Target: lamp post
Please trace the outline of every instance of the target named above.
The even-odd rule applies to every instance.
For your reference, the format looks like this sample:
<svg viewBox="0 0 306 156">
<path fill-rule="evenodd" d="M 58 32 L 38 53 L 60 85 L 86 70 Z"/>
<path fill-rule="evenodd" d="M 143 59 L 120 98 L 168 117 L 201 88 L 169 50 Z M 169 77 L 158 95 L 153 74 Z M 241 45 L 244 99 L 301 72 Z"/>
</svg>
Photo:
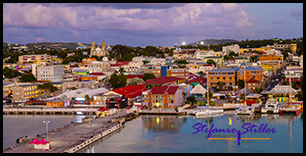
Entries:
<svg viewBox="0 0 306 156">
<path fill-rule="evenodd" d="M 50 121 L 44 121 L 42 122 L 46 124 L 46 132 L 47 140 L 49 140 L 48 135 L 48 123 L 50 123 Z"/>
</svg>

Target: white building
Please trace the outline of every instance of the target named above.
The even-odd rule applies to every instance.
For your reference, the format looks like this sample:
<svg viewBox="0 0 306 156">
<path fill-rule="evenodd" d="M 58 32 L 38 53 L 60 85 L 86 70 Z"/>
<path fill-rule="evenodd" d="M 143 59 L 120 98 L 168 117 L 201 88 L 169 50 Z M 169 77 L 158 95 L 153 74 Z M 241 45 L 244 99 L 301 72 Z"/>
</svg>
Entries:
<svg viewBox="0 0 306 156">
<path fill-rule="evenodd" d="M 237 55 L 239 52 L 240 46 L 237 44 L 232 45 L 234 44 L 226 46 L 222 46 L 222 52 L 225 52 L 227 56 L 228 55 L 230 55 L 228 54 L 232 51 L 236 53 Z"/>
<path fill-rule="evenodd" d="M 46 80 L 55 82 L 62 81 L 64 77 L 64 66 L 62 65 L 56 65 L 50 66 L 46 65 L 48 66 L 43 66 L 37 67 L 37 80 Z"/>
<path fill-rule="evenodd" d="M 195 53 L 195 58 L 197 59 L 201 59 L 201 60 L 205 57 L 212 56 L 216 56 L 216 52 L 215 54 L 214 50 L 197 50 Z"/>
</svg>

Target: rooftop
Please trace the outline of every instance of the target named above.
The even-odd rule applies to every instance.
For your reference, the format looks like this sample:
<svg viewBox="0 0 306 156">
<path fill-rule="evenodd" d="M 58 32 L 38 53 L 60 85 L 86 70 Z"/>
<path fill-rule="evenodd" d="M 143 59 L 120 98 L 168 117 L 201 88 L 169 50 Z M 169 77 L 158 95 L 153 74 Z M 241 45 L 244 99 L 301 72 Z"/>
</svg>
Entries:
<svg viewBox="0 0 306 156">
<path fill-rule="evenodd" d="M 154 84 L 152 85 L 157 84 L 164 84 L 169 83 L 175 81 L 182 80 L 185 78 L 171 77 L 160 77 L 158 78 L 150 79 L 146 81 L 146 84 Z"/>
</svg>

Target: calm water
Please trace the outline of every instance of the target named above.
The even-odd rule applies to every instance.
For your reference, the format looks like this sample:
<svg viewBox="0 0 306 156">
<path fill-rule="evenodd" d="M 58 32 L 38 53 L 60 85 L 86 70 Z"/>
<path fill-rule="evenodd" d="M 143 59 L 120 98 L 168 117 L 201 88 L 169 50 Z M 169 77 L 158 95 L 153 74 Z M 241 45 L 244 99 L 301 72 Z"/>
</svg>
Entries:
<svg viewBox="0 0 306 156">
<path fill-rule="evenodd" d="M 294 115 L 263 115 L 257 114 L 253 118 L 237 116 L 234 114 L 225 114 L 217 117 L 197 118 L 190 116 L 139 116 L 138 118 L 126 123 L 124 129 L 108 138 L 102 139 L 79 152 L 90 152 L 100 153 L 109 152 L 128 152 L 132 153 L 143 152 L 159 152 L 163 153 L 172 152 L 190 153 L 199 152 L 213 152 L 211 153 L 220 152 L 224 153 L 233 152 L 237 153 L 244 152 L 279 152 L 283 153 L 292 152 L 303 152 L 303 113 L 297 117 Z M 193 128 L 193 125 L 198 123 L 210 125 L 214 124 L 214 128 L 221 129 L 236 128 L 237 130 L 246 131 L 241 127 L 246 123 L 254 124 L 258 126 L 268 123 L 266 128 L 275 129 L 276 133 L 249 133 L 241 134 L 241 138 L 270 138 L 270 140 L 241 140 L 239 145 L 237 145 L 238 140 L 207 140 L 207 133 L 200 133 L 192 134 L 197 130 Z M 216 138 L 228 137 L 237 138 L 237 133 L 216 133 L 218 134 L 213 134 L 211 138 Z M 232 118 L 232 124 L 229 128 L 229 118 Z"/>
<path fill-rule="evenodd" d="M 67 124 L 71 123 L 71 121 L 76 122 L 81 122 L 82 118 L 86 117 L 85 116 L 73 115 L 3 115 L 3 149 L 13 145 L 16 143 L 16 139 L 22 136 L 35 136 L 46 132 L 46 126 L 43 122 L 44 120 L 49 121 L 48 127 L 49 131 L 53 129 L 61 127 Z"/>
</svg>

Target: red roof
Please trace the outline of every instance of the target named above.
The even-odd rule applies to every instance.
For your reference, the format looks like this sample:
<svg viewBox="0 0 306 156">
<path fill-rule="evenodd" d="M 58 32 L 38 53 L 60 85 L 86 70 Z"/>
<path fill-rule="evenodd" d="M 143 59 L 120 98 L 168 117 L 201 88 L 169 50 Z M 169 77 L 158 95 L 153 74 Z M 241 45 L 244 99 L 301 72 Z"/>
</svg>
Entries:
<svg viewBox="0 0 306 156">
<path fill-rule="evenodd" d="M 105 74 L 101 72 L 99 73 L 89 73 L 89 75 L 105 75 Z"/>
<path fill-rule="evenodd" d="M 246 82 L 247 83 L 257 83 L 259 82 L 252 77 L 251 79 Z"/>
<path fill-rule="evenodd" d="M 143 75 L 124 75 L 128 78 L 126 79 L 132 79 L 136 77 L 137 77 L 141 79 L 143 78 Z"/>
<path fill-rule="evenodd" d="M 195 83 L 201 81 L 203 82 L 201 83 L 206 83 L 207 82 L 207 78 L 204 78 L 200 77 L 192 80 L 186 81 L 186 83 Z"/>
<path fill-rule="evenodd" d="M 151 91 L 152 94 L 163 94 L 167 92 L 169 96 L 170 95 L 174 95 L 178 89 L 180 87 L 178 86 L 155 86 Z"/>
<path fill-rule="evenodd" d="M 96 110 L 101 112 L 109 110 L 111 108 L 100 107 L 100 109 Z"/>
<path fill-rule="evenodd" d="M 119 94 L 123 95 L 128 98 L 131 98 L 142 95 L 142 92 L 146 90 L 148 90 L 144 87 L 142 86 L 144 85 L 139 85 L 135 86 L 131 85 L 129 86 L 128 86 L 120 88 L 113 90 L 113 92 L 115 92 Z"/>
<path fill-rule="evenodd" d="M 175 81 L 182 80 L 185 78 L 171 77 L 160 77 L 158 78 L 150 79 L 146 81 L 146 84 L 154 84 L 152 85 L 157 84 L 164 84 L 169 83 Z"/>
<path fill-rule="evenodd" d="M 151 91 L 152 94 L 164 94 L 168 88 L 168 86 L 154 86 L 152 90 Z"/>
</svg>

